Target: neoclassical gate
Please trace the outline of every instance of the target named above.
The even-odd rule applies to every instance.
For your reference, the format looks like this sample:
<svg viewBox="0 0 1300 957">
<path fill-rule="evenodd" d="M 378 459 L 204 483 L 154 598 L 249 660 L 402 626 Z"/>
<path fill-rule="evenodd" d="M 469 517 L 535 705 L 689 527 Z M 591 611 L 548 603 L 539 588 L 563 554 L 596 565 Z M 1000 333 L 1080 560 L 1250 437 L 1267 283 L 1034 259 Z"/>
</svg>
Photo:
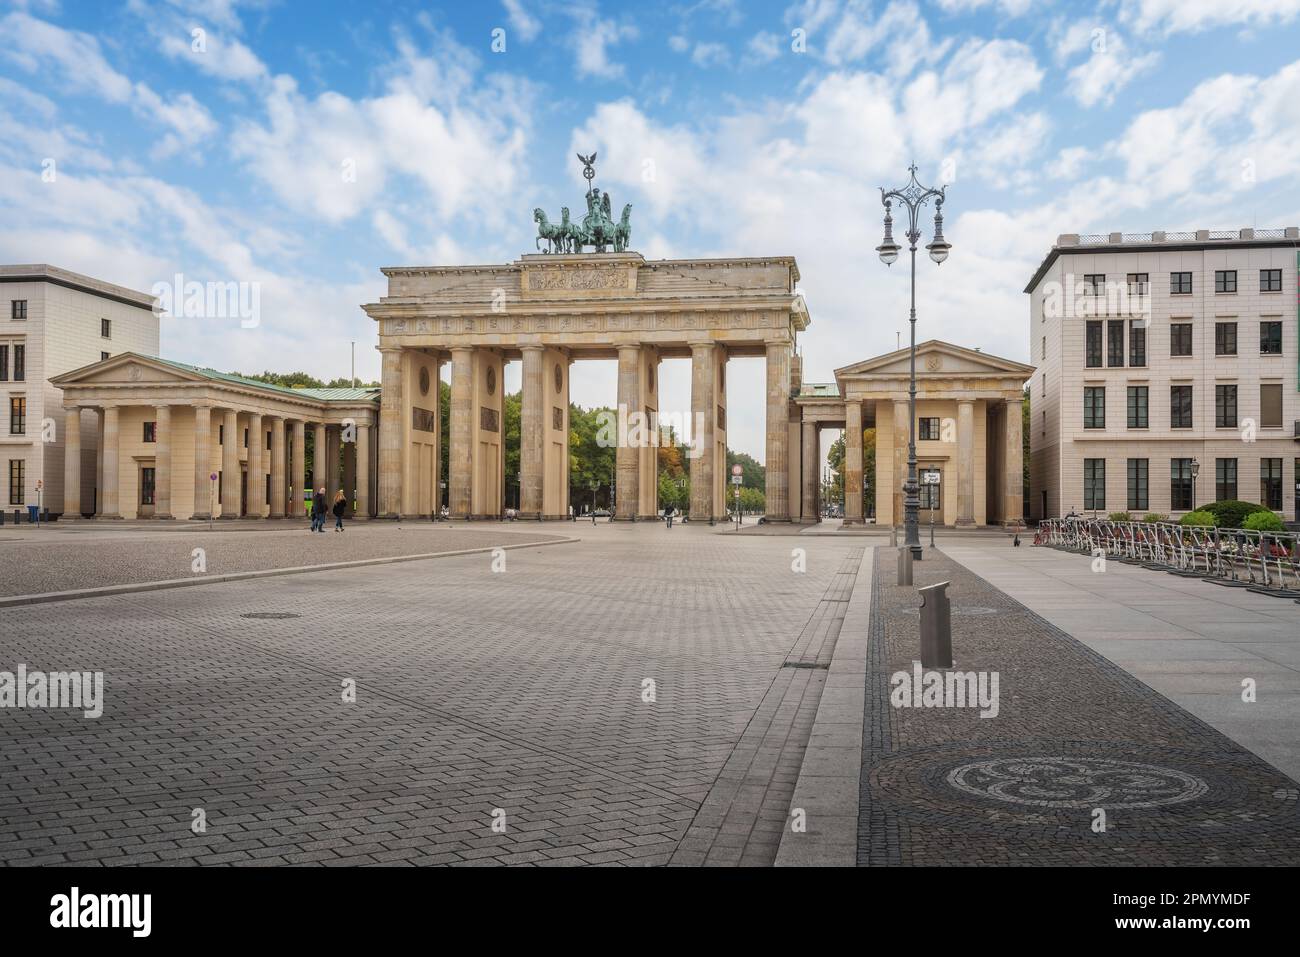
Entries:
<svg viewBox="0 0 1300 957">
<path fill-rule="evenodd" d="M 791 367 L 797 336 L 810 322 L 803 300 L 794 290 L 800 276 L 793 257 L 648 261 L 635 252 L 531 254 L 505 265 L 385 268 L 389 295 L 363 308 L 378 324 L 382 369 L 378 477 L 379 516 L 427 516 L 439 503 L 439 376 L 443 363 L 451 363 L 451 390 L 448 501 L 453 518 L 496 518 L 502 513 L 504 488 L 503 363 L 522 360 L 521 463 L 521 512 L 524 517 L 564 518 L 568 509 L 569 372 L 574 360 L 618 359 L 618 407 L 655 423 L 659 417 L 659 360 L 686 356 L 692 360 L 691 410 L 692 433 L 690 516 L 697 521 L 726 513 L 726 362 L 732 356 L 766 357 L 766 496 L 768 520 L 790 520 Z M 621 437 L 617 449 L 616 513 L 619 519 L 656 515 L 657 464 L 654 444 Z"/>
</svg>

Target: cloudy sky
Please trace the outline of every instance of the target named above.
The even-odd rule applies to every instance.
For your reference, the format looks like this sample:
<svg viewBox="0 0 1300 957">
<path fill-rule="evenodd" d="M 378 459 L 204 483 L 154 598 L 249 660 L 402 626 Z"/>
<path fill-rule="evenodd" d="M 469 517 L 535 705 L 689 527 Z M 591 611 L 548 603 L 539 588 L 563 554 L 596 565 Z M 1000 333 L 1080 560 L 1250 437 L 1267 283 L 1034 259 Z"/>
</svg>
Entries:
<svg viewBox="0 0 1300 957">
<path fill-rule="evenodd" d="M 795 255 L 813 322 L 801 341 L 807 381 L 830 380 L 833 368 L 892 349 L 906 330 L 907 272 L 879 264 L 880 186 L 901 185 L 914 159 L 923 181 L 949 183 L 946 229 L 954 251 L 942 268 L 923 260 L 918 279 L 919 333 L 1028 361 L 1027 302 L 1020 290 L 1058 233 L 1297 225 L 1300 212 L 1300 0 L 892 0 L 616 2 L 612 0 L 351 3 L 232 0 L 0 0 L 0 262 L 49 262 L 145 291 L 179 273 L 199 281 L 261 283 L 261 325 L 247 330 L 236 320 L 170 319 L 163 326 L 163 354 L 228 370 L 303 369 L 324 378 L 348 374 L 349 343 L 356 340 L 358 375 L 377 378 L 374 325 L 358 307 L 384 293 L 380 266 L 504 262 L 534 248 L 531 209 L 579 205 L 584 184 L 574 152 L 598 150 L 598 182 L 618 205 L 633 202 L 633 248 L 650 258 Z M 762 458 L 762 361 L 737 359 L 728 378 L 732 446 Z M 613 363 L 576 365 L 573 398 L 584 405 L 614 402 Z M 664 407 L 689 409 L 689 370 L 685 361 L 664 363 Z"/>
</svg>

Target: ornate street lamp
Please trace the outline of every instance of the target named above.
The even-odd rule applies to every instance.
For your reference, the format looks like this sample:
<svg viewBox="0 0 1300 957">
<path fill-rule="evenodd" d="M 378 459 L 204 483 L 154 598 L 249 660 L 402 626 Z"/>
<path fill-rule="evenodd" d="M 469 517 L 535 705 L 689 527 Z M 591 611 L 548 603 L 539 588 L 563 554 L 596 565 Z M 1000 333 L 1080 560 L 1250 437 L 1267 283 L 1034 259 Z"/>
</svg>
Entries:
<svg viewBox="0 0 1300 957">
<path fill-rule="evenodd" d="M 1195 503 L 1197 499 L 1197 481 L 1200 469 L 1200 465 L 1197 459 L 1193 458 L 1190 463 L 1193 486 L 1193 496 L 1191 506 L 1194 511 L 1197 507 Z"/>
<path fill-rule="evenodd" d="M 892 205 L 896 200 L 908 215 L 906 237 L 911 255 L 910 358 L 908 473 L 904 486 L 905 528 L 904 544 L 912 551 L 913 560 L 921 560 L 922 550 L 919 538 L 918 515 L 919 508 L 916 449 L 916 249 L 921 235 L 918 225 L 919 212 L 931 198 L 935 198 L 934 239 L 926 247 L 932 260 L 937 264 L 945 261 L 951 247 L 942 234 L 942 208 L 945 198 L 946 186 L 934 189 L 921 186 L 916 179 L 917 166 L 911 164 L 909 183 L 900 189 L 890 190 L 880 189 L 885 210 L 885 236 L 877 251 L 881 260 L 888 266 L 897 261 L 900 250 L 892 235 Z"/>
</svg>

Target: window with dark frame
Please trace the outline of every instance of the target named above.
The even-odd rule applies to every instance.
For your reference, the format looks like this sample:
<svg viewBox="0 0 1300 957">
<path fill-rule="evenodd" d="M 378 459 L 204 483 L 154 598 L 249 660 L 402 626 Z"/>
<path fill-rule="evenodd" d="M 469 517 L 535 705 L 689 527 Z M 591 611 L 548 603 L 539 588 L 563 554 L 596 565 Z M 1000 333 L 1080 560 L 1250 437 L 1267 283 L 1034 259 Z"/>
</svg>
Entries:
<svg viewBox="0 0 1300 957">
<path fill-rule="evenodd" d="M 1237 458 L 1217 458 L 1215 465 L 1215 501 L 1229 501 L 1237 499 Z"/>
<path fill-rule="evenodd" d="M 100 361 L 105 361 L 110 358 L 110 353 L 105 351 L 100 353 Z"/>
<path fill-rule="evenodd" d="M 1105 387 L 1084 387 L 1084 429 L 1100 429 L 1105 428 Z"/>
<path fill-rule="evenodd" d="M 1126 507 L 1131 510 L 1144 510 L 1149 508 L 1149 489 L 1148 480 L 1149 460 L 1144 458 L 1129 458 L 1127 462 L 1127 502 Z"/>
<path fill-rule="evenodd" d="M 9 460 L 9 492 L 8 501 L 10 505 L 23 505 L 25 494 L 25 460 Z"/>
<path fill-rule="evenodd" d="M 1085 324 L 1085 366 L 1091 368 L 1098 368 L 1102 366 L 1103 346 L 1102 340 L 1103 336 L 1102 322 L 1098 320 L 1088 320 Z"/>
<path fill-rule="evenodd" d="M 247 427 L 243 431 L 243 447 L 248 449 L 249 435 L 249 431 Z"/>
<path fill-rule="evenodd" d="M 1094 296 L 1104 295 L 1105 279 L 1105 274 L 1084 274 L 1084 290 L 1086 294 Z"/>
<path fill-rule="evenodd" d="M 156 421 L 145 421 L 143 424 L 143 442 L 148 443 L 152 443 L 156 442 Z"/>
<path fill-rule="evenodd" d="M 1215 384 L 1215 428 L 1236 428 L 1238 423 L 1238 388 L 1236 384 Z"/>
<path fill-rule="evenodd" d="M 1174 357 L 1189 357 L 1193 355 L 1193 345 L 1192 324 L 1188 322 L 1175 322 L 1170 324 L 1170 355 Z"/>
<path fill-rule="evenodd" d="M 111 338 L 111 327 L 112 325 L 111 320 L 105 318 L 101 318 L 101 338 Z"/>
<path fill-rule="evenodd" d="M 936 417 L 922 417 L 918 419 L 918 439 L 925 441 L 937 441 L 940 437 L 940 418 Z"/>
<path fill-rule="evenodd" d="M 1237 293 L 1237 270 L 1215 270 L 1215 293 Z"/>
<path fill-rule="evenodd" d="M 1192 272 L 1171 272 L 1170 277 L 1170 291 L 1171 295 L 1190 295 L 1193 290 Z"/>
<path fill-rule="evenodd" d="M 1134 367 L 1146 367 L 1146 328 L 1137 321 L 1133 321 L 1129 331 L 1129 366 Z"/>
<path fill-rule="evenodd" d="M 1105 510 L 1105 459 L 1087 458 L 1084 461 L 1084 508 L 1090 510 Z"/>
<path fill-rule="evenodd" d="M 1237 356 L 1237 322 L 1215 322 L 1215 355 L 1220 356 Z"/>
<path fill-rule="evenodd" d="M 15 321 L 22 321 L 27 319 L 28 315 L 28 304 L 27 300 L 12 300 L 11 305 L 11 319 Z"/>
<path fill-rule="evenodd" d="M 10 422 L 9 431 L 11 435 L 26 435 L 26 398 L 22 396 L 10 396 Z"/>
<path fill-rule="evenodd" d="M 1282 355 L 1282 322 L 1274 320 L 1260 321 L 1260 355 Z"/>
<path fill-rule="evenodd" d="M 13 356 L 12 377 L 13 381 L 25 381 L 25 344 L 17 343 L 13 345 Z"/>
<path fill-rule="evenodd" d="M 140 504 L 147 506 L 155 505 L 156 472 L 154 467 L 141 467 L 141 474 L 140 493 L 141 497 Z"/>
<path fill-rule="evenodd" d="M 1149 398 L 1149 390 L 1147 386 L 1127 386 L 1127 427 L 1131 429 L 1148 428 L 1149 424 L 1148 416 Z"/>
<path fill-rule="evenodd" d="M 1260 269 L 1260 287 L 1260 292 L 1280 292 L 1282 287 L 1282 271 L 1279 267 L 1278 269 Z"/>
<path fill-rule="evenodd" d="M 1124 340 L 1125 320 L 1108 320 L 1107 325 L 1107 367 L 1124 367 Z"/>
<path fill-rule="evenodd" d="M 272 450 L 272 432 L 267 430 L 266 435 L 265 450 Z"/>
<path fill-rule="evenodd" d="M 0 344 L 0 382 L 9 380 L 9 346 L 6 344 Z"/>
<path fill-rule="evenodd" d="M 1282 458 L 1261 458 L 1260 463 L 1260 502 L 1266 507 L 1275 511 L 1282 511 Z"/>
<path fill-rule="evenodd" d="M 1171 387 L 1170 393 L 1171 397 L 1170 428 L 1192 428 L 1193 424 L 1192 401 L 1192 385 L 1176 385 Z"/>
<path fill-rule="evenodd" d="M 1128 292 L 1130 295 L 1143 296 L 1147 295 L 1149 288 L 1149 273 L 1129 273 L 1127 277 Z"/>
<path fill-rule="evenodd" d="M 1281 428 L 1283 423 L 1282 385 L 1278 383 L 1260 383 L 1260 428 Z"/>
<path fill-rule="evenodd" d="M 1178 511 L 1190 511 L 1193 507 L 1192 458 L 1175 458 L 1170 460 L 1171 466 L 1171 509 Z"/>
</svg>

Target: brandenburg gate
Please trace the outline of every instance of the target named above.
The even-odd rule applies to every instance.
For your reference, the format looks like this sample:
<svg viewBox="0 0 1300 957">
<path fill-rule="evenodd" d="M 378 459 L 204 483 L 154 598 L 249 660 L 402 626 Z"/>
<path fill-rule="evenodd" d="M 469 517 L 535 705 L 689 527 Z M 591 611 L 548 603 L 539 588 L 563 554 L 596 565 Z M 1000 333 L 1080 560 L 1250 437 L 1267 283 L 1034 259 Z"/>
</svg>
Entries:
<svg viewBox="0 0 1300 957">
<path fill-rule="evenodd" d="M 378 512 L 381 517 L 428 517 L 440 504 L 439 378 L 444 363 L 450 363 L 448 503 L 452 518 L 497 519 L 504 508 L 503 364 L 522 360 L 521 457 L 521 518 L 567 519 L 569 502 L 569 394 L 571 365 L 581 359 L 617 359 L 617 406 L 651 424 L 649 441 L 617 443 L 616 519 L 652 518 L 657 512 L 657 424 L 660 419 L 659 364 L 665 358 L 691 358 L 691 520 L 712 519 L 726 514 L 726 367 L 730 356 L 763 356 L 766 361 L 766 512 L 768 521 L 789 521 L 791 418 L 799 414 L 790 397 L 796 337 L 810 322 L 802 298 L 794 291 L 800 275 L 791 257 L 649 261 L 626 249 L 628 210 L 623 211 L 624 232 L 588 193 L 588 221 L 610 225 L 608 241 L 598 232 L 567 241 L 562 226 L 552 252 L 529 254 L 505 265 L 385 268 L 389 294 L 363 308 L 377 323 L 382 366 L 378 467 Z M 597 252 L 581 252 L 583 244 L 597 245 Z"/>
</svg>

